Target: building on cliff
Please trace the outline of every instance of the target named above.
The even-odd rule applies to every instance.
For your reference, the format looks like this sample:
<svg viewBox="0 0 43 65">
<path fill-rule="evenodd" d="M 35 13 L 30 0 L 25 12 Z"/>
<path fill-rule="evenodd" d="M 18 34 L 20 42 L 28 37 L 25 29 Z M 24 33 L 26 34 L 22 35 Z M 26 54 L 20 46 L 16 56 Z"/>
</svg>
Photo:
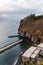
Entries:
<svg viewBox="0 0 43 65">
<path fill-rule="evenodd" d="M 32 37 L 31 38 L 31 40 L 34 41 L 38 40 L 38 38 L 42 39 L 40 40 L 43 41 L 43 15 L 37 16 L 34 15 L 36 14 L 32 14 L 26 17 L 20 21 L 20 25 L 18 29 L 19 34 L 22 36 Z"/>
</svg>

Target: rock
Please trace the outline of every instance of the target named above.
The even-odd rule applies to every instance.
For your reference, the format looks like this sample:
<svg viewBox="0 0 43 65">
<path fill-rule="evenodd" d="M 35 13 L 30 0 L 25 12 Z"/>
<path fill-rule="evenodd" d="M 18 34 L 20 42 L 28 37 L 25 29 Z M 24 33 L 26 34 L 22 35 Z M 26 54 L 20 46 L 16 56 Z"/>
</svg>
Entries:
<svg viewBox="0 0 43 65">
<path fill-rule="evenodd" d="M 40 40 L 43 41 L 43 15 L 37 16 L 34 15 L 36 14 L 32 14 L 26 17 L 20 21 L 20 25 L 18 29 L 19 34 L 22 34 L 24 37 L 24 33 L 26 37 L 26 35 L 31 37 L 32 39 L 33 37 L 33 41 L 37 40 L 38 38 L 42 39 Z"/>
</svg>

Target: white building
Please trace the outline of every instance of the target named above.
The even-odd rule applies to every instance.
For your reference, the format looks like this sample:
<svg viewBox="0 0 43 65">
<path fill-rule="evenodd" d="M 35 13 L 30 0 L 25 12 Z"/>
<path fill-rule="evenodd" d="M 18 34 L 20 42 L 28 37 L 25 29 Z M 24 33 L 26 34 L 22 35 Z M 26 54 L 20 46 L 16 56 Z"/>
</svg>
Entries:
<svg viewBox="0 0 43 65">
<path fill-rule="evenodd" d="M 43 43 L 40 43 L 37 48 L 41 50 L 43 50 Z"/>
<path fill-rule="evenodd" d="M 22 61 L 25 62 L 29 61 L 29 60 L 31 56 L 34 52 L 36 49 L 37 48 L 33 46 L 29 48 L 22 56 Z"/>
<path fill-rule="evenodd" d="M 40 50 L 38 48 L 31 56 L 32 59 L 35 59 L 36 57 L 40 52 Z"/>
</svg>

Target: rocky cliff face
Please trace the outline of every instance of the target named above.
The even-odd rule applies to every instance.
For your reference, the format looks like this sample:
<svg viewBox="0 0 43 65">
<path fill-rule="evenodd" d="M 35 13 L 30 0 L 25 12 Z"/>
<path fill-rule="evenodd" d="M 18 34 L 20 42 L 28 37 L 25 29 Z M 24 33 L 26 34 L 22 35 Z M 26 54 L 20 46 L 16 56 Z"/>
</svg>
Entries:
<svg viewBox="0 0 43 65">
<path fill-rule="evenodd" d="M 18 29 L 19 34 L 22 36 L 24 36 L 25 34 L 25 36 L 33 38 L 35 40 L 39 38 L 40 38 L 42 42 L 43 40 L 43 15 L 39 16 L 35 16 L 35 14 L 31 14 L 33 15 L 30 15 L 26 17 L 20 21 L 20 25 Z"/>
</svg>

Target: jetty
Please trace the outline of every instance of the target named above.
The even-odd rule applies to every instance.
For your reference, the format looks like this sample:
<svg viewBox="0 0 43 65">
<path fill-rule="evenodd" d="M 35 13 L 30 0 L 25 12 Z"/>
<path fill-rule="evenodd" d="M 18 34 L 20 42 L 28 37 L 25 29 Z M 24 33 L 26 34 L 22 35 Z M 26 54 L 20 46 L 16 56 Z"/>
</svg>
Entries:
<svg viewBox="0 0 43 65">
<path fill-rule="evenodd" d="M 5 47 L 0 48 L 0 53 L 1 53 L 9 49 L 18 44 L 21 44 L 19 43 L 23 41 L 24 40 L 19 40 L 15 42 L 4 46 Z"/>
<path fill-rule="evenodd" d="M 21 35 L 18 34 L 17 35 L 13 35 L 7 37 L 9 38 L 18 37 Z"/>
</svg>

